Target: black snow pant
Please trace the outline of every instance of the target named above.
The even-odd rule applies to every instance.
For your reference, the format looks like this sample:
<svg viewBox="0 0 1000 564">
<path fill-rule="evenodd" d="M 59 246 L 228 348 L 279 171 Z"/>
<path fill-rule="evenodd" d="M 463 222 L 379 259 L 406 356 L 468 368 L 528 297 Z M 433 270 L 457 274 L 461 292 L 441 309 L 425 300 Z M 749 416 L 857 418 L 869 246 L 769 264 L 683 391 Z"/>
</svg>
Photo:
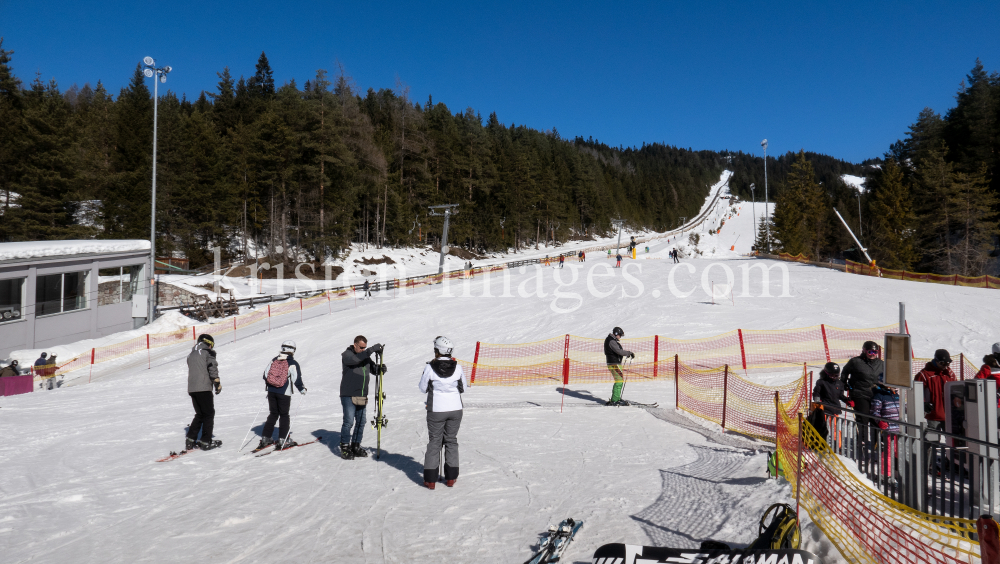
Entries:
<svg viewBox="0 0 1000 564">
<path fill-rule="evenodd" d="M 430 483 L 438 482 L 441 450 L 443 444 L 445 453 L 444 468 L 444 480 L 456 480 L 459 474 L 459 454 L 457 436 L 461 424 L 463 412 L 461 409 L 447 412 L 427 412 L 428 436 L 429 440 L 424 463 L 424 481 Z"/>
<path fill-rule="evenodd" d="M 274 430 L 275 422 L 279 422 L 279 440 L 286 440 L 290 425 L 290 419 L 289 415 L 291 396 L 269 392 L 268 393 L 269 414 L 265 422 L 262 432 L 262 436 L 266 438 L 271 438 Z"/>
<path fill-rule="evenodd" d="M 195 415 L 190 424 L 187 438 L 193 440 L 198 440 L 199 431 L 201 431 L 201 440 L 206 442 L 211 441 L 213 436 L 214 420 L 215 413 L 213 392 L 209 391 L 201 392 L 189 392 L 195 412 Z"/>
<path fill-rule="evenodd" d="M 869 459 L 872 451 L 871 431 L 870 426 L 872 420 L 859 414 L 870 414 L 871 410 L 871 398 L 860 396 L 850 396 L 855 404 L 854 409 L 856 413 L 855 418 L 857 427 L 858 455 L 858 462 L 859 466 L 863 471 L 867 471 L 867 465 L 872 461 Z"/>
</svg>

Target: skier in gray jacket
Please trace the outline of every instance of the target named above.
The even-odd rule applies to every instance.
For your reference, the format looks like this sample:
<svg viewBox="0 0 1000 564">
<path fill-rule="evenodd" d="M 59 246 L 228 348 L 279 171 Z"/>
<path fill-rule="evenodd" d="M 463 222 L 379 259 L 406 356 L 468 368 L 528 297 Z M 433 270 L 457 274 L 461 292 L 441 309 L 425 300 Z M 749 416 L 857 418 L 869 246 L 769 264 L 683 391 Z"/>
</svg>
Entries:
<svg viewBox="0 0 1000 564">
<path fill-rule="evenodd" d="M 213 433 L 215 409 L 212 391 L 217 395 L 222 389 L 218 371 L 218 364 L 214 347 L 214 339 L 209 334 L 201 334 L 187 359 L 188 371 L 188 392 L 195 410 L 195 415 L 190 425 L 187 435 L 185 449 L 190 450 L 196 447 L 207 450 L 221 446 L 221 441 L 213 439 Z M 201 440 L 197 439 L 201 430 Z"/>
</svg>

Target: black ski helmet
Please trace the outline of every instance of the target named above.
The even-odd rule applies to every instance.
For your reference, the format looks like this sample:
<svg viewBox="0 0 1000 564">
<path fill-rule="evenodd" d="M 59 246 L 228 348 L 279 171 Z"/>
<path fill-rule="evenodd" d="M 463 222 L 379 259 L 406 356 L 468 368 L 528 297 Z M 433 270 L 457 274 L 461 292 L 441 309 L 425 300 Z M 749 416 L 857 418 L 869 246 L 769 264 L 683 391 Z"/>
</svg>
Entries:
<svg viewBox="0 0 1000 564">
<path fill-rule="evenodd" d="M 823 374 L 832 379 L 839 379 L 841 370 L 839 364 L 832 362 L 827 362 L 822 370 L 822 374 Z"/>
<path fill-rule="evenodd" d="M 623 337 L 624 335 L 624 330 L 619 327 L 614 327 L 611 334 L 617 337 Z"/>
<path fill-rule="evenodd" d="M 211 335 L 207 334 L 200 334 L 197 340 L 197 343 L 203 343 L 207 344 L 210 348 L 214 347 L 214 340 Z"/>
</svg>

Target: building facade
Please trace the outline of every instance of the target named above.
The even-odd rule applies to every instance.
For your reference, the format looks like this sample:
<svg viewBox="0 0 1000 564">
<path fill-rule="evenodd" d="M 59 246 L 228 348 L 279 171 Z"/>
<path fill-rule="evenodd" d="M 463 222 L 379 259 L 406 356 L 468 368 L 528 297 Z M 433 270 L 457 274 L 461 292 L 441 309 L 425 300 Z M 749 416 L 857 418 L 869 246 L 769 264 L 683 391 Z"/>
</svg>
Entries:
<svg viewBox="0 0 1000 564">
<path fill-rule="evenodd" d="M 145 323 L 149 287 L 149 242 L 144 240 L 80 240 L 0 243 L 0 358 L 5 358 L 16 350 L 44 348 L 102 336 L 139 327 Z"/>
</svg>

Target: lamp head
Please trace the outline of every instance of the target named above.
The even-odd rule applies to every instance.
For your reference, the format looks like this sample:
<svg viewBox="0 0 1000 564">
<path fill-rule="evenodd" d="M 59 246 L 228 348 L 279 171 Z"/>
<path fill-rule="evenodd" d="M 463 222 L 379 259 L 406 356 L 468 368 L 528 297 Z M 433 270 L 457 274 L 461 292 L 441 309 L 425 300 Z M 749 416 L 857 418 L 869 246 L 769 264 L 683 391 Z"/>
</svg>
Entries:
<svg viewBox="0 0 1000 564">
<path fill-rule="evenodd" d="M 148 78 L 152 78 L 154 74 L 152 69 L 147 68 L 143 70 L 143 74 Z"/>
<path fill-rule="evenodd" d="M 767 139 L 764 139 L 761 143 L 761 145 L 765 151 L 767 149 L 768 143 Z"/>
<path fill-rule="evenodd" d="M 168 65 L 169 66 L 165 66 L 163 70 L 165 73 L 169 73 L 172 71 L 172 67 Z"/>
<path fill-rule="evenodd" d="M 160 77 L 160 81 L 161 83 L 165 83 L 166 81 L 166 77 L 165 75 L 161 75 Z"/>
<path fill-rule="evenodd" d="M 143 62 L 145 65 L 150 66 L 154 65 L 154 61 L 155 62 L 153 58 L 149 56 L 145 56 L 147 57 L 144 57 Z"/>
</svg>

